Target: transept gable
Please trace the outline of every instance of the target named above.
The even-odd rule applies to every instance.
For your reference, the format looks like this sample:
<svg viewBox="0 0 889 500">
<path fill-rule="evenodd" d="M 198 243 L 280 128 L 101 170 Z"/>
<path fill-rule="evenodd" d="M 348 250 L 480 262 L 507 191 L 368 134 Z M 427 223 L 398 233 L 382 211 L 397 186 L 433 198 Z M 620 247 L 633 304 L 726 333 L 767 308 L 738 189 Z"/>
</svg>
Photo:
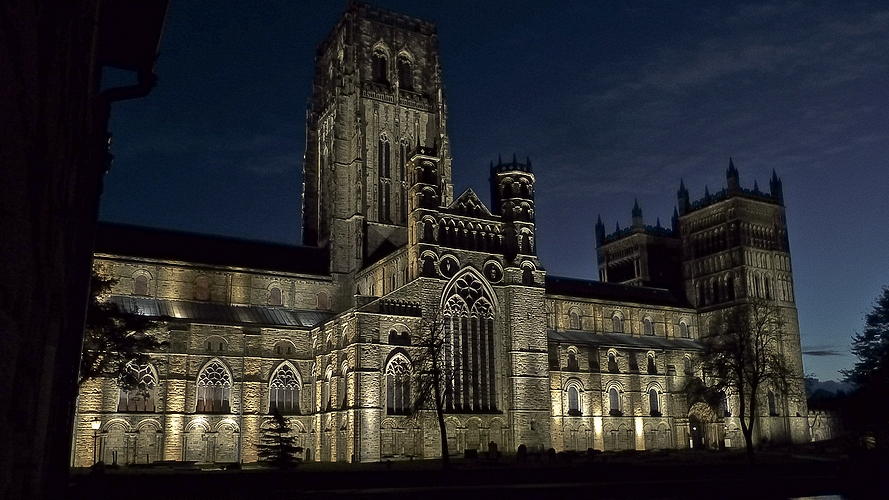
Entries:
<svg viewBox="0 0 889 500">
<path fill-rule="evenodd" d="M 491 217 L 492 213 L 489 210 L 471 188 L 468 188 L 446 208 L 450 212 L 459 215 L 473 217 Z"/>
</svg>

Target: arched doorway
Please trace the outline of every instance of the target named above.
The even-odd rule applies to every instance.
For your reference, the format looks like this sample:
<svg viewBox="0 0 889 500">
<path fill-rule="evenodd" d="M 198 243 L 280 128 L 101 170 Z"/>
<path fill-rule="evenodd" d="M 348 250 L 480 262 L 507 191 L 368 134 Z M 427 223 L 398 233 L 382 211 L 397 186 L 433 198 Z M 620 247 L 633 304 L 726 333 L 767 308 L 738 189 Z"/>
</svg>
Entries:
<svg viewBox="0 0 889 500">
<path fill-rule="evenodd" d="M 689 424 L 690 447 L 693 449 L 704 449 L 704 427 L 701 421 L 696 415 L 690 414 L 689 417 Z"/>
<path fill-rule="evenodd" d="M 704 402 L 700 401 L 691 406 L 688 416 L 689 426 L 690 446 L 695 449 L 718 448 L 724 436 L 722 429 L 722 419 L 717 416 L 709 405 Z"/>
</svg>

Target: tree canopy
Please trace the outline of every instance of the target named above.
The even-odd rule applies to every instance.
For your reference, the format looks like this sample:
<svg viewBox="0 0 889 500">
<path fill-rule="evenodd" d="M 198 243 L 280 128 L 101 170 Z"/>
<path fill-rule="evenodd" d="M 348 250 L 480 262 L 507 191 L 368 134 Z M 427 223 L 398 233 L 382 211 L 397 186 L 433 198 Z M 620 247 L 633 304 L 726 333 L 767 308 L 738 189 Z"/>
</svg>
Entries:
<svg viewBox="0 0 889 500">
<path fill-rule="evenodd" d="M 877 299 L 872 311 L 865 316 L 865 326 L 862 332 L 852 335 L 852 352 L 858 359 L 853 368 L 842 372 L 850 382 L 854 383 L 857 387 L 889 386 L 889 287 L 884 287 L 881 294 Z"/>
<path fill-rule="evenodd" d="M 158 351 L 167 345 L 155 336 L 159 324 L 145 316 L 125 312 L 115 303 L 107 299 L 116 280 L 95 274 L 92 275 L 90 300 L 88 304 L 80 372 L 79 385 L 91 379 L 104 377 L 116 379 L 122 388 L 145 390 L 144 381 L 136 376 L 136 371 L 128 368 L 133 365 L 145 365 L 151 360 L 148 353 Z"/>
<path fill-rule="evenodd" d="M 872 311 L 865 316 L 865 325 L 863 331 L 852 336 L 852 352 L 858 359 L 852 369 L 841 371 L 846 378 L 855 385 L 855 391 L 846 402 L 843 414 L 843 427 L 860 431 L 878 431 L 877 441 L 879 446 L 885 448 L 889 443 L 889 400 L 885 397 L 889 389 L 889 287 L 884 287 L 881 294 L 877 299 Z"/>
</svg>

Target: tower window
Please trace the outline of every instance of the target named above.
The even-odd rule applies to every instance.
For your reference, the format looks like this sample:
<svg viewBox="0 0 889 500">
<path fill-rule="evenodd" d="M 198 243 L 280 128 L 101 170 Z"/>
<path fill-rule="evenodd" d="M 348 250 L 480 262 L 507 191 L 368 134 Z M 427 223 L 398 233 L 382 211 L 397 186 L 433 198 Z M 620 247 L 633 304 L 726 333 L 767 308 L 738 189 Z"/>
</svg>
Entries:
<svg viewBox="0 0 889 500">
<path fill-rule="evenodd" d="M 397 68 L 399 87 L 405 90 L 413 90 L 413 80 L 412 67 L 410 61 L 406 58 L 400 57 L 397 64 Z"/>
<path fill-rule="evenodd" d="M 688 325 L 683 321 L 679 323 L 680 331 L 680 337 L 683 338 L 689 338 L 689 332 Z"/>
<path fill-rule="evenodd" d="M 647 370 L 648 374 L 657 374 L 657 370 L 655 360 L 654 354 L 648 354 L 647 359 Z"/>
<path fill-rule="evenodd" d="M 386 57 L 382 52 L 378 51 L 372 55 L 372 78 L 374 82 L 386 84 L 388 83 L 388 62 Z"/>
<path fill-rule="evenodd" d="M 379 175 L 378 198 L 378 203 L 379 221 L 384 222 L 390 222 L 391 196 L 391 167 L 390 144 L 386 135 L 382 135 L 378 143 L 378 169 Z"/>
</svg>

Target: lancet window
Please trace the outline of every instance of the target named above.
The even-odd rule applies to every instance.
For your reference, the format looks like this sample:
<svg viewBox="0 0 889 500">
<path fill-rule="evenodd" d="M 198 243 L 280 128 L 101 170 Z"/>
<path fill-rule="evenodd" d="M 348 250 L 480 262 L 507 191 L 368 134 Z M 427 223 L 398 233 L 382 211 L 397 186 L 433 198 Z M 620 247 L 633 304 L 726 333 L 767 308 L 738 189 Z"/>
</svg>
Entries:
<svg viewBox="0 0 889 500">
<path fill-rule="evenodd" d="M 300 380 L 297 372 L 291 364 L 287 363 L 283 363 L 274 373 L 269 384 L 269 412 L 272 413 L 276 410 L 282 414 L 291 413 L 299 413 L 300 387 Z"/>
<path fill-rule="evenodd" d="M 378 203 L 379 221 L 384 222 L 390 222 L 391 194 L 391 155 L 390 144 L 387 136 L 384 134 L 379 138 L 378 149 L 378 168 L 379 176 Z"/>
<path fill-rule="evenodd" d="M 230 394 L 232 383 L 231 378 L 227 370 L 219 360 L 214 359 L 204 367 L 198 376 L 197 383 L 197 412 L 218 413 L 230 413 Z"/>
<path fill-rule="evenodd" d="M 480 278 L 471 273 L 466 273 L 455 281 L 446 293 L 443 310 L 445 341 L 445 362 L 450 375 L 449 386 L 446 392 L 446 406 L 449 411 L 490 411 L 496 409 L 494 334 L 494 303 Z"/>
</svg>

